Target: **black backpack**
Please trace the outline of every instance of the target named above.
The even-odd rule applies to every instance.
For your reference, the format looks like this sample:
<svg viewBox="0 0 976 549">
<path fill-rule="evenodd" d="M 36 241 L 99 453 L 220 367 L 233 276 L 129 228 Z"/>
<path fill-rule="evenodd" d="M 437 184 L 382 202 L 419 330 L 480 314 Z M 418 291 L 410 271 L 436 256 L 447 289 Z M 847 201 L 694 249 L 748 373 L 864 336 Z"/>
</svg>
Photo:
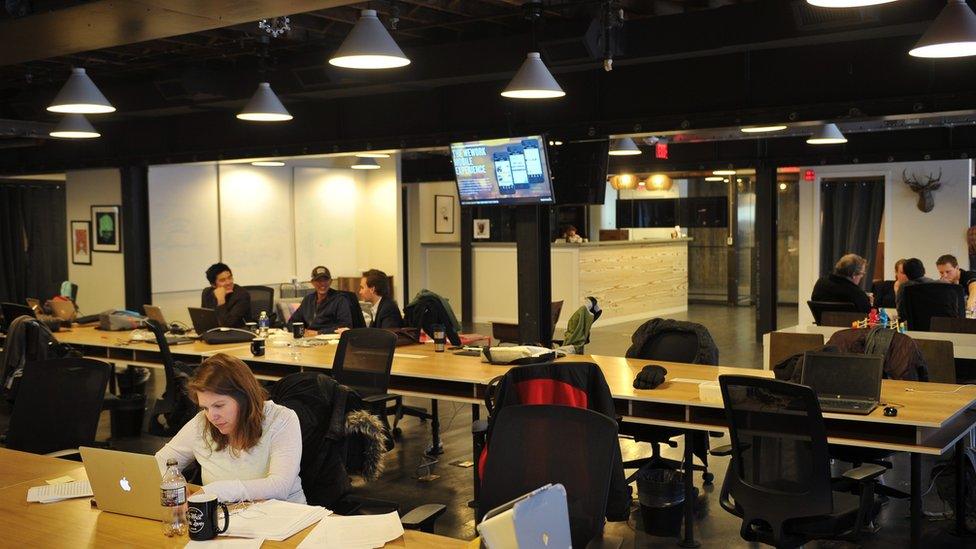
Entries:
<svg viewBox="0 0 976 549">
<path fill-rule="evenodd" d="M 346 465 L 346 412 L 361 407 L 361 402 L 357 394 L 325 374 L 314 372 L 303 372 L 288 375 L 277 382 L 270 391 L 270 397 L 275 403 L 292 409 L 298 416 L 302 434 L 302 456 L 299 474 L 308 504 L 331 507 L 352 489 Z"/>
</svg>

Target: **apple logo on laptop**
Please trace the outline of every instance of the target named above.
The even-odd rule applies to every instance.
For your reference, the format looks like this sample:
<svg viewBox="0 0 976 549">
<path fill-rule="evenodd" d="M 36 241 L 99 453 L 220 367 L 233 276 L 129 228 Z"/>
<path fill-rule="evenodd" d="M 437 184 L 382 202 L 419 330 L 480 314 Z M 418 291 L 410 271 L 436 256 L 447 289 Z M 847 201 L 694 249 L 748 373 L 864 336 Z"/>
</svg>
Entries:
<svg viewBox="0 0 976 549">
<path fill-rule="evenodd" d="M 126 479 L 125 475 L 120 479 L 119 484 L 122 489 L 122 490 L 127 492 L 131 491 L 131 487 L 130 482 Z"/>
</svg>

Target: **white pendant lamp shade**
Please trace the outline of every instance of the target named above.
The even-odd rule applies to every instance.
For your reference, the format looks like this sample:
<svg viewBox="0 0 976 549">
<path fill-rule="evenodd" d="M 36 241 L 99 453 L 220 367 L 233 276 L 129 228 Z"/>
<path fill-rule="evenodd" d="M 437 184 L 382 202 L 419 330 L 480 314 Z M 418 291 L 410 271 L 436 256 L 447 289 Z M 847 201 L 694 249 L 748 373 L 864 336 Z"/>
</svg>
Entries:
<svg viewBox="0 0 976 549">
<path fill-rule="evenodd" d="M 836 125 L 833 123 L 828 123 L 820 127 L 806 142 L 809 144 L 818 145 L 841 144 L 846 143 L 847 140 Z"/>
<path fill-rule="evenodd" d="M 626 156 L 643 154 L 642 152 L 631 138 L 627 137 L 612 141 L 609 151 L 609 155 L 616 156 Z"/>
<path fill-rule="evenodd" d="M 70 76 L 47 110 L 52 112 L 65 113 L 90 114 L 110 113 L 116 110 L 109 102 L 86 73 L 85 68 L 73 68 Z"/>
<path fill-rule="evenodd" d="M 329 62 L 333 66 L 356 69 L 384 69 L 400 67 L 408 65 L 410 61 L 396 43 L 390 34 L 377 17 L 376 11 L 367 9 L 361 11 L 360 17 Z"/>
<path fill-rule="evenodd" d="M 266 82 L 261 82 L 256 91 L 244 108 L 236 117 L 242 120 L 266 122 L 281 121 L 287 121 L 293 118 L 270 87 L 270 84 Z"/>
<path fill-rule="evenodd" d="M 82 114 L 67 114 L 62 119 L 49 134 L 51 137 L 71 139 L 84 139 L 101 137 L 100 135 L 87 119 Z"/>
<path fill-rule="evenodd" d="M 501 95 L 505 97 L 524 99 L 536 99 L 557 98 L 566 95 L 542 60 L 539 52 L 530 52 L 521 66 Z"/>
<path fill-rule="evenodd" d="M 949 0 L 945 7 L 909 53 L 911 56 L 926 58 L 949 58 L 971 56 L 976 55 L 976 14 L 969 7 L 964 0 Z"/>
<path fill-rule="evenodd" d="M 380 167 L 376 160 L 372 158 L 357 158 L 356 162 L 350 167 L 353 169 L 367 170 L 374 169 L 379 169 Z"/>
<path fill-rule="evenodd" d="M 841 8 L 864 7 L 878 5 L 892 2 L 897 0 L 806 0 L 811 5 L 820 7 L 835 8 Z"/>
</svg>

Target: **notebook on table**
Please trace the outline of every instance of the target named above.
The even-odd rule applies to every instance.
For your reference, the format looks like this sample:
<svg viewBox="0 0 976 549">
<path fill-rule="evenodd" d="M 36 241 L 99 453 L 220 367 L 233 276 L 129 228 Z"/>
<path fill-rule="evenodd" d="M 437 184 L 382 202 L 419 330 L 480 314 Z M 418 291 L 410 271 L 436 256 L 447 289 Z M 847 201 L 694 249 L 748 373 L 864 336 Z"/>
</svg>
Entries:
<svg viewBox="0 0 976 549">
<path fill-rule="evenodd" d="M 817 395 L 822 411 L 863 415 L 870 414 L 879 404 L 883 368 L 883 357 L 878 355 L 821 352 L 807 351 L 804 355 L 801 383 L 812 388 Z"/>
</svg>

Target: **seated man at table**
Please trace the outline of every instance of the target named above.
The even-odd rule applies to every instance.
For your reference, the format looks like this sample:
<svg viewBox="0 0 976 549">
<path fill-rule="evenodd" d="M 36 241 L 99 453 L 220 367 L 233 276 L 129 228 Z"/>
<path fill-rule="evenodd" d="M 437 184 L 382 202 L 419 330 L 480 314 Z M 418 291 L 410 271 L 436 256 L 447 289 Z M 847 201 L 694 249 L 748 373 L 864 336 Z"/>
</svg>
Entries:
<svg viewBox="0 0 976 549">
<path fill-rule="evenodd" d="M 201 307 L 214 309 L 218 326 L 241 328 L 245 327 L 246 317 L 250 316 L 251 303 L 250 296 L 247 290 L 235 284 L 231 269 L 225 263 L 215 263 L 207 269 L 206 276 L 211 286 L 203 290 L 201 297 Z"/>
<path fill-rule="evenodd" d="M 351 313 L 348 301 L 336 290 L 331 289 L 331 273 L 325 266 L 317 266 L 312 271 L 310 281 L 316 292 L 306 295 L 299 307 L 288 321 L 289 326 L 299 321 L 304 323 L 306 336 L 314 336 L 320 333 L 325 334 L 333 333 L 339 328 L 350 328 L 352 324 Z"/>
<path fill-rule="evenodd" d="M 877 307 L 892 308 L 896 308 L 896 297 L 897 291 L 900 285 L 907 280 L 903 268 L 906 259 L 900 259 L 894 264 L 895 276 L 894 280 L 884 280 L 875 282 L 872 287 L 872 291 L 874 294 L 874 301 L 873 305 Z"/>
<path fill-rule="evenodd" d="M 905 318 L 906 314 L 902 301 L 905 288 L 918 284 L 936 282 L 935 280 L 925 276 L 925 270 L 923 262 L 917 258 L 910 258 L 904 262 L 903 269 L 907 280 L 900 285 L 896 294 L 896 302 L 899 318 Z"/>
<path fill-rule="evenodd" d="M 936 262 L 941 280 L 962 286 L 966 301 L 966 309 L 970 311 L 976 309 L 976 271 L 960 269 L 955 256 L 947 254 L 939 257 Z"/>
<path fill-rule="evenodd" d="M 376 269 L 372 269 L 363 273 L 360 284 L 359 295 L 360 299 L 370 302 L 372 306 L 372 320 L 368 327 L 389 329 L 402 327 L 403 320 L 396 301 L 392 299 L 388 277 L 384 272 Z"/>
<path fill-rule="evenodd" d="M 870 300 L 860 284 L 866 272 L 867 263 L 865 259 L 855 254 L 846 254 L 837 261 L 831 273 L 817 281 L 812 292 L 811 300 L 815 301 L 852 303 L 856 311 L 866 313 L 870 311 L 871 305 Z"/>
</svg>

